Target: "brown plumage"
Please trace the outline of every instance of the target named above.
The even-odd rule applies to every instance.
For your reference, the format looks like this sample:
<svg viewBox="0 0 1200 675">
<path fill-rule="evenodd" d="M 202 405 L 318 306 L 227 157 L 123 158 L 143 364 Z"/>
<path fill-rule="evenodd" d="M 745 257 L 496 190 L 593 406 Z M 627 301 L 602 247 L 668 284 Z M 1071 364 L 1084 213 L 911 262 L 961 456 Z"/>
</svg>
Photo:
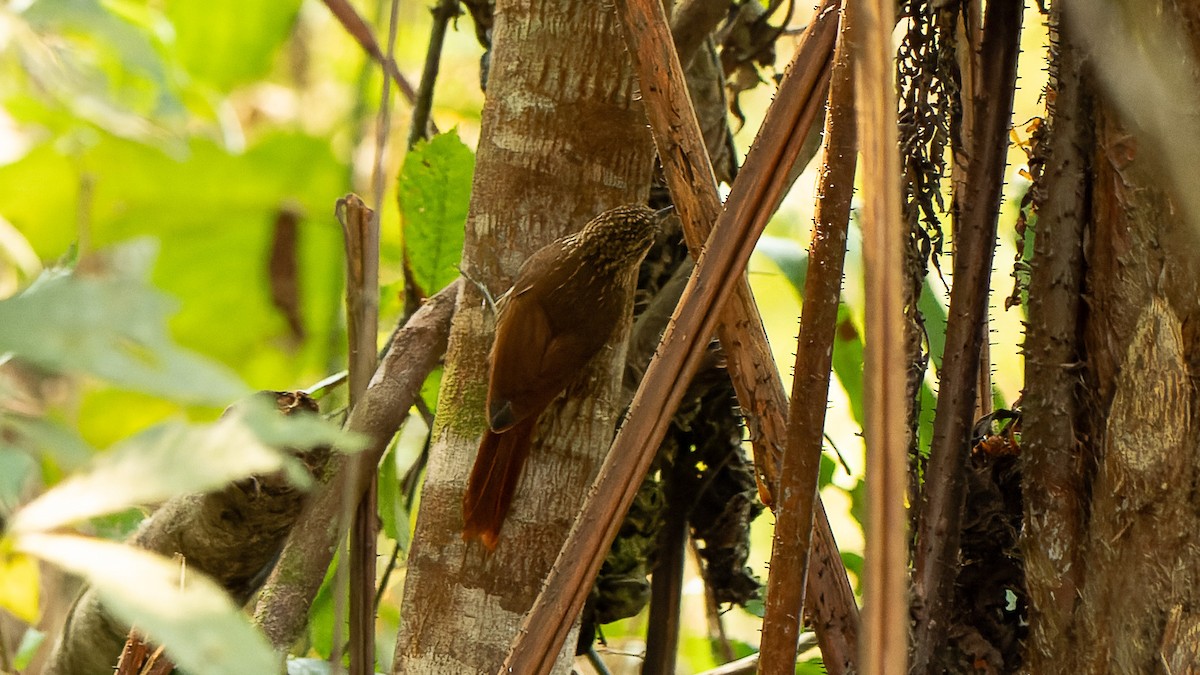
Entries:
<svg viewBox="0 0 1200 675">
<path fill-rule="evenodd" d="M 489 551 L 495 548 L 526 459 L 539 416 L 554 399 L 576 379 L 613 334 L 614 328 L 630 310 L 638 265 L 656 236 L 659 217 L 646 206 L 622 206 L 600 213 L 577 233 L 561 238 L 538 250 L 523 264 L 511 289 L 500 299 L 495 338 L 491 349 L 487 403 L 489 428 L 485 431 L 463 500 L 464 516 L 463 539 L 480 538 Z"/>
</svg>

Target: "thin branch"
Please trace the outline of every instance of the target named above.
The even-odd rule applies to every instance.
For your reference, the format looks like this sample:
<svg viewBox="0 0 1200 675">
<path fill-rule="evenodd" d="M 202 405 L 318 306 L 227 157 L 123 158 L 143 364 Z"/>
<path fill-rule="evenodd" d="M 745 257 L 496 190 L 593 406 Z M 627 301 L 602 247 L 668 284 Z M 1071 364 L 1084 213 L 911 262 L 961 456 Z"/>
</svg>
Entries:
<svg viewBox="0 0 1200 675">
<path fill-rule="evenodd" d="M 965 194 L 956 196 L 962 205 L 962 219 L 955 229 L 954 281 L 949 305 L 945 347 L 925 491 L 926 499 L 920 522 L 914 572 L 918 611 L 913 670 L 923 674 L 946 634 L 948 611 L 953 595 L 965 492 L 965 472 L 976 405 L 979 363 L 997 227 L 1015 83 L 1023 4 L 1022 0 L 1004 0 L 987 3 L 983 36 L 978 60 L 979 88 L 974 104 L 971 157 Z"/>
<path fill-rule="evenodd" d="M 896 365 L 906 362 L 905 349 L 902 277 L 905 228 L 902 219 L 892 38 L 895 4 L 890 0 L 870 0 L 860 5 L 851 3 L 854 24 L 859 27 L 861 39 L 855 56 L 859 135 L 863 162 L 863 247 L 867 310 L 864 367 L 864 401 L 866 410 L 867 480 L 866 554 L 864 564 L 863 638 L 859 672 L 869 675 L 906 673 L 908 621 L 907 585 L 907 543 L 904 502 L 907 469 L 905 375 Z"/>
<path fill-rule="evenodd" d="M 850 28 L 847 13 L 843 8 L 840 32 L 831 81 L 825 131 L 825 154 L 820 176 L 813 239 L 810 247 L 788 422 L 788 446 L 782 463 L 778 504 L 760 650 L 759 673 L 789 675 L 794 672 L 801 621 L 798 609 L 804 606 L 805 578 L 808 571 L 815 500 L 818 496 L 820 461 L 849 220 L 857 155 L 853 73 L 849 56 Z"/>
<path fill-rule="evenodd" d="M 384 572 L 380 578 L 378 586 L 375 592 L 373 603 L 376 614 L 390 581 L 391 576 L 397 565 L 403 548 L 398 540 L 394 545 Z"/>
<path fill-rule="evenodd" d="M 359 402 L 378 363 L 377 357 L 380 217 L 385 190 L 386 153 L 391 127 L 391 76 L 384 70 L 380 108 L 377 115 L 375 156 L 372 185 L 373 210 L 367 212 L 358 252 L 362 257 L 362 279 L 347 279 L 349 297 L 351 283 L 358 284 L 354 294 L 370 297 L 369 302 L 360 303 L 363 309 L 360 315 L 351 317 L 348 311 L 349 338 L 351 349 L 350 368 L 350 410 Z M 378 532 L 378 458 L 372 463 L 360 455 L 354 472 L 366 486 L 354 512 L 349 543 L 349 581 L 350 621 L 349 671 L 351 675 L 369 675 L 375 672 L 375 605 Z M 398 25 L 398 0 L 392 0 L 388 26 L 387 62 L 394 62 L 394 48 Z"/>
<path fill-rule="evenodd" d="M 740 659 L 726 663 L 714 669 L 702 673 L 699 675 L 752 675 L 757 672 L 760 658 L 760 653 L 754 653 Z"/>
<path fill-rule="evenodd" d="M 449 22 L 459 15 L 459 0 L 441 0 L 431 11 L 433 19 L 428 47 L 423 70 L 414 102 L 407 145 L 410 149 L 420 140 L 428 138 L 437 131 L 432 129 L 429 122 L 435 84 L 439 74 L 440 62 L 444 41 Z"/>
<path fill-rule="evenodd" d="M 657 558 L 653 569 L 645 657 L 641 671 L 641 675 L 674 675 L 680 625 L 680 607 L 688 538 L 688 518 L 694 493 L 683 494 L 686 462 L 681 454 L 676 460 L 668 486 L 665 520 L 658 533 Z"/>
<path fill-rule="evenodd" d="M 427 462 L 432 439 L 432 416 L 426 414 L 430 411 L 422 398 L 418 396 L 415 407 L 424 418 L 429 429 L 422 447 L 422 451 L 399 481 L 400 490 L 405 499 L 404 509 L 406 514 L 411 511 L 415 498 L 415 494 L 419 476 Z M 399 557 L 402 550 L 401 543 L 396 541 L 391 555 L 378 584 L 373 604 L 377 613 L 378 609 L 391 577 L 399 561 Z"/>
<path fill-rule="evenodd" d="M 349 348 L 349 402 L 351 411 L 360 403 L 377 365 L 379 236 L 378 212 L 367 208 L 360 198 L 352 194 L 338 201 L 336 212 L 344 232 L 347 260 L 346 295 L 347 329 Z M 355 500 L 348 500 L 341 510 L 347 520 L 351 519 L 351 537 L 348 561 L 350 596 L 350 666 L 352 675 L 361 675 L 374 670 L 373 643 L 374 627 L 372 597 L 374 591 L 376 542 L 375 523 L 375 485 L 377 461 L 372 465 L 366 456 L 360 454 L 342 480 L 349 485 L 356 481 L 366 482 L 365 494 L 355 509 Z M 337 611 L 334 632 L 334 646 L 340 646 L 341 613 Z M 330 656 L 334 664 L 340 663 L 339 649 L 334 649 Z M 347 566 L 339 566 L 340 577 Z"/>
<path fill-rule="evenodd" d="M 349 495 L 351 502 L 356 501 L 366 487 L 360 479 L 348 486 L 339 477 L 350 465 L 348 455 L 336 454 L 331 460 L 326 479 L 291 532 L 276 566 L 263 590 L 255 610 L 255 622 L 277 650 L 284 651 L 298 639 L 307 621 L 309 607 L 330 565 L 339 536 L 337 521 L 341 506 Z M 426 302 L 397 334 L 371 381 L 363 398 L 350 414 L 345 426 L 348 430 L 365 435 L 368 440 L 364 463 L 377 462 L 419 396 L 421 385 L 445 352 L 452 317 L 461 281 L 455 281 Z"/>
<path fill-rule="evenodd" d="M 343 27 L 359 44 L 372 59 L 381 65 L 397 84 L 408 103 L 412 104 L 417 100 L 416 91 L 400 71 L 394 59 L 384 54 L 367 23 L 350 4 L 347 0 L 323 0 L 323 1 Z M 433 134 L 438 133 L 436 125 L 430 120 L 430 128 Z"/>
<path fill-rule="evenodd" d="M 821 67 L 819 75 L 795 66 L 786 73 L 753 148 L 739 176 L 663 338 L 662 345 L 650 365 L 622 427 L 586 499 L 582 511 L 505 661 L 502 672 L 549 673 L 606 553 L 650 465 L 675 410 L 682 399 L 717 327 L 718 312 L 742 279 L 746 263 L 786 185 L 788 172 L 821 105 L 807 105 L 814 100 L 823 103 L 829 70 Z M 634 4 L 617 3 L 620 15 L 637 10 L 637 17 L 627 17 L 627 28 L 652 31 L 646 53 L 660 55 L 666 61 L 678 86 L 682 86 L 682 73 L 671 44 L 662 5 L 654 0 L 642 0 Z M 665 159 L 679 151 L 677 145 L 665 143 L 669 137 L 658 137 L 660 155 Z M 641 86 L 644 97 L 657 90 L 659 81 L 642 75 Z M 697 220 L 697 202 L 690 201 L 684 222 Z M 695 176 L 694 181 L 712 185 L 711 169 L 704 180 Z M 636 66 L 654 70 L 654 64 L 634 62 Z M 693 114 L 688 122 L 695 129 Z"/>
<path fill-rule="evenodd" d="M 718 662 L 727 662 L 735 660 L 735 654 L 724 625 L 721 609 L 716 599 L 713 587 L 708 584 L 704 584 L 704 598 L 708 637 L 713 657 Z M 694 563 L 698 565 L 702 564 L 701 553 L 695 539 L 688 538 L 688 545 Z"/>
</svg>

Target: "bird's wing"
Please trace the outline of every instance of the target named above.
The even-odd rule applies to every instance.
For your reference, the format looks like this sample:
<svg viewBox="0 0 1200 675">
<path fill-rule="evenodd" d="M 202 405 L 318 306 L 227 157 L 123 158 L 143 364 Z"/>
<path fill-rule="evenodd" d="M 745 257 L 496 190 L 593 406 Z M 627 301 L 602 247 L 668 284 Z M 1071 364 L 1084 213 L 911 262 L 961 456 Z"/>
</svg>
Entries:
<svg viewBox="0 0 1200 675">
<path fill-rule="evenodd" d="M 490 424 L 493 430 L 502 431 L 530 416 L 537 415 L 579 375 L 607 340 L 608 334 L 553 329 L 554 320 L 532 294 L 515 294 L 510 296 L 497 324 L 497 335 L 491 355 L 488 407 Z"/>
<path fill-rule="evenodd" d="M 537 302 L 527 293 L 519 293 L 515 287 L 506 298 L 497 319 L 496 333 L 489 359 L 488 415 L 491 428 L 496 431 L 504 431 L 527 417 L 540 412 L 540 408 L 529 403 L 533 373 L 541 367 L 540 355 L 544 353 L 551 340 L 551 330 L 548 317 Z"/>
</svg>

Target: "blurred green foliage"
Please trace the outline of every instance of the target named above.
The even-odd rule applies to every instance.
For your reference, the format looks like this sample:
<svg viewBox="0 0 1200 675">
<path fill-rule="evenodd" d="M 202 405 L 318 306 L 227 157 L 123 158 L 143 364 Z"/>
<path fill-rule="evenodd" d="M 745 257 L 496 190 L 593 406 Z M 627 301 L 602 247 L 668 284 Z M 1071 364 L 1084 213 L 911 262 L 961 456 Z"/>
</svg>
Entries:
<svg viewBox="0 0 1200 675">
<path fill-rule="evenodd" d="M 79 258 L 75 266 L 49 268 L 22 292 L 0 301 L 0 380 L 9 385 L 0 390 L 0 464 L 7 476 L 0 486 L 0 607 L 29 623 L 36 622 L 42 605 L 39 560 L 79 576 L 98 594 L 108 611 L 166 647 L 174 662 L 187 671 L 212 673 L 269 672 L 277 661 L 272 649 L 218 586 L 199 573 L 188 574 L 183 585 L 178 564 L 130 546 L 62 532 L 86 521 L 181 496 L 205 492 L 251 475 L 282 471 L 300 486 L 310 483 L 307 473 L 282 447 L 306 448 L 333 443 L 350 450 L 358 445 L 327 422 L 312 416 L 282 417 L 263 396 L 250 397 L 214 423 L 198 425 L 177 420 L 152 427 L 96 455 L 86 470 L 68 472 L 66 479 L 40 493 L 38 466 L 76 469 L 92 451 L 68 426 L 52 418 L 42 385 L 56 377 L 94 376 L 113 384 L 173 399 L 220 400 L 244 392 L 244 385 L 212 361 L 181 349 L 166 336 L 164 301 L 145 281 L 154 246 L 141 241 Z"/>
<path fill-rule="evenodd" d="M 336 199 L 359 186 L 357 150 L 378 99 L 377 70 L 356 81 L 366 59 L 323 9 L 292 1 L 146 3 L 139 0 L 29 0 L 0 6 L 0 569 L 10 585 L 0 590 L 0 604 L 31 619 L 38 611 L 36 558 L 63 566 L 88 580 L 120 616 L 169 646 L 180 665 L 192 672 L 269 672 L 276 657 L 238 611 L 204 583 L 178 590 L 178 568 L 100 539 L 42 534 L 80 520 L 81 531 L 120 538 L 141 518 L 139 506 L 260 472 L 296 466 L 273 447 L 333 440 L 336 428 L 247 409 L 214 423 L 200 424 L 252 389 L 299 389 L 342 367 L 345 352 L 340 303 L 343 271 L 341 235 L 332 211 Z M 400 278 L 398 214 L 393 206 L 384 212 L 384 279 Z M 294 311 L 279 304 L 286 292 L 295 296 Z M 112 575 L 111 569 L 141 570 L 144 574 Z M 425 30 L 413 21 L 401 35 Z M 355 446 L 337 434 L 339 448 Z M 386 157 L 389 173 L 399 157 Z"/>
</svg>

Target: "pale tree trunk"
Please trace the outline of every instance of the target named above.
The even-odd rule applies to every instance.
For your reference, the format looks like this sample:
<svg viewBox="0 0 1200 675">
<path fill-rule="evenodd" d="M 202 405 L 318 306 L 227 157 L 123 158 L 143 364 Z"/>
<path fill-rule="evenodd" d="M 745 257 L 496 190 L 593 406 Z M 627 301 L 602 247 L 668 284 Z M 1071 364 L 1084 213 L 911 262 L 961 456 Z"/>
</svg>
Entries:
<svg viewBox="0 0 1200 675">
<path fill-rule="evenodd" d="M 495 321 L 475 288 L 465 287 L 450 338 L 430 460 L 407 570 L 394 670 L 409 673 L 495 673 L 558 552 L 613 432 L 628 319 L 566 398 L 555 402 L 541 419 L 530 457 L 496 550 L 489 554 L 478 541 L 462 542 L 462 495 L 485 423 L 486 361 Z M 555 238 L 576 229 L 597 212 L 620 204 L 644 201 L 650 181 L 652 147 L 623 40 L 610 4 L 581 0 L 501 0 L 496 4 L 492 55 L 462 268 L 497 294 L 503 292 L 528 254 Z"/>
<path fill-rule="evenodd" d="M 1180 33 L 1180 44 L 1145 23 L 1110 29 L 1129 32 L 1114 38 L 1074 20 L 1079 16 L 1066 11 L 1059 56 L 1059 106 L 1052 129 L 1044 199 L 1031 281 L 1024 438 L 1027 576 L 1032 606 L 1028 667 L 1035 673 L 1184 673 L 1200 669 L 1200 615 L 1196 614 L 1200 591 L 1200 497 L 1194 488 L 1200 469 L 1195 382 L 1200 364 L 1200 237 L 1182 205 L 1187 196 L 1168 189 L 1175 177 L 1164 143 L 1178 142 L 1155 131 L 1144 113 L 1157 106 L 1175 106 L 1183 135 L 1193 133 L 1199 113 L 1182 90 L 1173 101 L 1144 100 L 1123 112 L 1104 60 L 1080 58 L 1089 41 L 1105 50 L 1125 39 L 1141 45 L 1135 30 L 1150 31 L 1158 49 L 1175 61 L 1185 52 L 1195 66 L 1197 34 Z M 1194 33 L 1200 25 L 1196 2 L 1160 2 L 1158 20 Z M 1127 60 L 1130 71 L 1118 76 L 1172 78 Z"/>
</svg>

